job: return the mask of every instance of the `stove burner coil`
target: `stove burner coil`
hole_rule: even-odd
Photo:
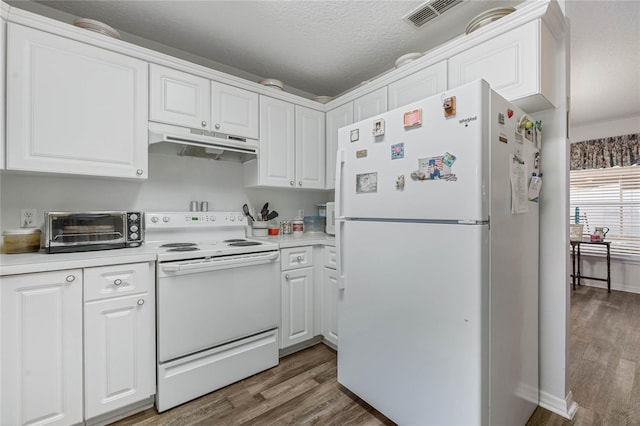
[[[166,251],[171,252],[185,252],[196,251],[200,250],[199,248],[191,246],[177,246],[179,247],[170,248]]]
[[[226,243],[231,243],[242,242],[247,241],[244,239],[230,239],[222,241]]]
[[[250,246],[260,245],[263,243],[259,242],[251,241],[246,241],[242,240],[244,241],[234,242],[233,242],[227,245],[231,246],[235,246],[237,247]]]
[[[179,243],[169,243],[161,245],[160,247],[167,248],[173,247],[177,248],[182,247],[192,247],[198,245],[195,243],[181,243],[177,242]]]

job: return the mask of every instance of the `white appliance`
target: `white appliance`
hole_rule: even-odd
[[[280,313],[279,252],[277,244],[245,238],[246,217],[240,212],[146,212],[145,217],[147,245],[156,249],[158,255],[157,270],[157,410],[161,412],[269,368],[278,364],[278,339],[277,330]]]
[[[478,81],[340,129],[336,189],[336,234],[339,286],[344,292],[339,304],[338,381],[396,423],[403,425],[524,425],[538,403],[538,203],[526,199],[528,177],[538,170],[536,134],[520,128],[527,120],[522,111],[493,92],[485,81]]]
[[[326,202],[326,223],[325,232],[331,235],[335,235],[335,202]]]

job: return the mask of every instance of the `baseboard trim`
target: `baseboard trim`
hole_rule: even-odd
[[[573,399],[573,395],[571,391],[567,394],[566,398],[562,399],[543,391],[540,391],[539,407],[540,406],[571,421],[578,409],[578,404]]]

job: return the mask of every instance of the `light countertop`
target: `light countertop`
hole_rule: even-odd
[[[0,276],[72,269],[142,262],[155,262],[157,258],[156,251],[143,245],[143,247],[83,252],[48,254],[42,251],[34,253],[14,254],[0,254]],[[263,240],[278,244],[280,248],[286,248],[313,245],[335,245],[335,237],[324,233],[306,233],[300,236],[284,235],[265,237],[252,237],[259,240]]]

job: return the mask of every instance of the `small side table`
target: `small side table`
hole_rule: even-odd
[[[572,279],[573,289],[576,290],[576,282],[581,286],[580,279],[583,278],[607,282],[607,287],[609,294],[611,290],[610,265],[610,241],[598,241],[582,240],[580,241],[570,241],[572,253]],[[605,246],[606,248],[607,278],[604,278],[587,276],[581,275],[581,261],[580,246],[583,244]],[[576,271],[576,262],[577,264],[577,274]],[[576,248],[577,250],[577,257],[576,254]]]

